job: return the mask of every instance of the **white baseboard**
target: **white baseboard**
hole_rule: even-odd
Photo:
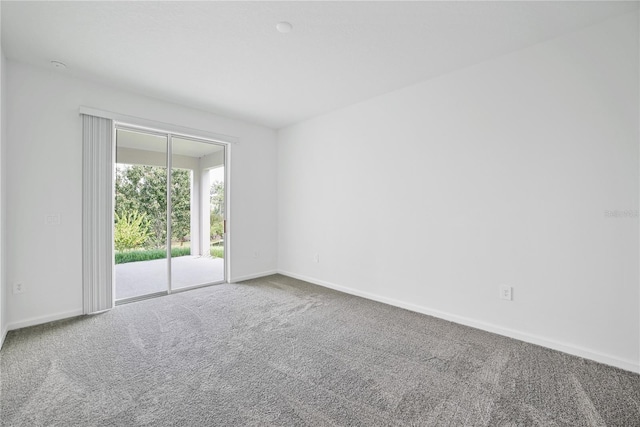
[[[228,282],[230,283],[234,283],[247,280],[259,278],[271,275],[277,274],[279,272],[276,270],[269,270],[271,271],[267,271],[259,273],[248,275],[235,277]]]
[[[37,325],[55,321],[78,316],[83,314],[82,309],[78,309],[70,311],[57,313],[45,316],[31,318],[15,322],[10,323],[7,328],[9,331]]]
[[[489,323],[445,312],[390,298],[380,296],[372,293],[361,291],[310,277],[290,272],[279,270],[278,273],[290,277],[353,295],[435,317],[463,325],[472,327],[493,333],[566,353],[636,373],[640,373],[640,363],[624,359],[576,346],[566,344],[550,339]]]

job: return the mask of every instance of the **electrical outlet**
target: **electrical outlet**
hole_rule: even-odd
[[[508,286],[500,286],[499,294],[499,298],[502,299],[511,301],[512,299],[512,292],[513,288]]]
[[[319,263],[320,261],[320,257],[318,253],[316,253],[314,257],[314,261],[315,263]]]
[[[21,294],[25,292],[26,292],[26,290],[25,286],[21,283],[16,283],[14,284],[13,285],[13,294]]]

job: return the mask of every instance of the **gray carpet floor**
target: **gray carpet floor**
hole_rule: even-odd
[[[511,339],[344,294],[278,275],[242,283],[219,285],[120,306],[110,312],[10,332],[1,354],[1,426],[226,426],[247,425],[388,426],[640,426],[640,376],[628,372]]]

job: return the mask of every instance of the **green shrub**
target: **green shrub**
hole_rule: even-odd
[[[166,259],[166,249],[162,248],[162,249],[137,250],[117,251],[115,253],[115,264],[120,264],[132,262],[155,260],[156,259]],[[171,250],[171,254],[172,258],[190,255],[190,247],[173,247]],[[224,258],[224,246],[212,246],[210,250],[210,255],[215,258]]]
[[[151,235],[150,226],[149,222],[146,218],[146,213],[141,214],[136,210],[128,212],[123,211],[119,213],[114,213],[115,220],[114,235],[114,242],[116,250],[120,251],[141,248]]]
[[[210,255],[213,257],[218,258],[224,258],[224,247],[222,246],[212,246],[210,251]]]
[[[132,262],[155,260],[156,259],[162,259],[166,258],[166,249],[161,249],[140,250],[128,251],[116,251],[115,256],[115,264],[120,264]],[[190,247],[176,247],[171,249],[171,254],[172,258],[183,256],[190,255]]]

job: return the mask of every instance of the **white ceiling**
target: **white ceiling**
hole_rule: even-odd
[[[64,72],[168,101],[182,104],[226,116],[278,128],[540,42],[638,8],[638,2],[255,2],[2,2],[2,48],[9,59],[47,67],[52,59],[64,62],[69,66]],[[287,34],[278,33],[274,27],[280,20],[293,23],[293,31]]]

